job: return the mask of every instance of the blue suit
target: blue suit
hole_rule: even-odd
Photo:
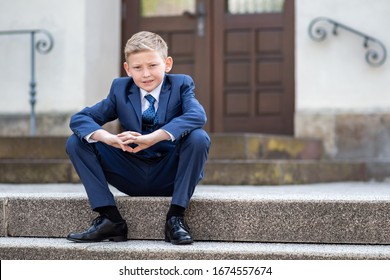
[[[105,206],[115,205],[115,200],[108,187],[108,182],[122,192],[132,196],[172,196],[172,204],[186,208],[194,191],[196,186],[203,177],[203,170],[207,159],[210,142],[210,138],[202,128],[206,121],[205,111],[194,95],[194,83],[188,75],[179,75],[167,74],[162,85],[157,113],[158,122],[152,130],[163,129],[174,135],[175,141],[162,141],[147,149],[135,154],[129,153],[100,142],[94,143],[87,143],[83,137],[101,128],[107,122],[118,119],[124,131],[135,131],[141,133],[147,133],[143,130],[140,94],[140,90],[130,77],[114,79],[108,97],[93,106],[85,108],[71,118],[70,127],[74,133],[67,141],[67,152],[86,190],[92,209]]]

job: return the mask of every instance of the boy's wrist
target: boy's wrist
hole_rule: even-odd
[[[102,129],[100,129],[96,131],[91,135],[90,140],[98,141],[100,142],[107,143],[113,135],[107,131]]]
[[[155,143],[166,140],[171,140],[171,138],[170,134],[166,131],[162,129],[159,129],[154,132],[153,133],[155,137],[156,140]]]
[[[161,129],[169,135],[169,139],[166,140],[175,141],[176,140],[174,136],[169,132],[164,129]]]

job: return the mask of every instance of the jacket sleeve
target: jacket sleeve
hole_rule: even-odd
[[[180,113],[178,114],[161,128],[165,130],[172,134],[175,138],[177,140],[185,136],[195,129],[202,128],[205,124],[207,120],[205,111],[203,107],[196,98],[194,93],[195,88],[194,83],[191,77],[183,74],[183,81],[179,88],[180,93],[181,107]]]
[[[71,117],[70,124],[71,129],[79,138],[83,140],[85,136],[99,129],[101,129],[104,124],[117,118],[116,107],[115,88],[116,84],[116,80],[114,80],[111,86],[110,92],[106,98],[91,107],[87,107],[82,110]]]

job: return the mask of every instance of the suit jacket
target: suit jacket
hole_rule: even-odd
[[[158,118],[158,123],[156,129],[160,128],[166,130],[174,136],[177,141],[163,141],[150,148],[155,151],[165,153],[166,149],[170,149],[183,137],[195,129],[201,128],[206,122],[206,115],[202,106],[195,97],[193,80],[190,76],[178,74],[166,74],[161,90],[157,112]],[[131,77],[123,77],[113,80],[110,91],[107,97],[98,103],[91,107],[87,107],[78,113],[72,116],[70,123],[70,127],[75,134],[83,140],[85,136],[101,128],[106,123],[118,119],[122,127],[126,131],[134,131],[142,133],[142,116],[141,107],[140,90],[136,85]]]

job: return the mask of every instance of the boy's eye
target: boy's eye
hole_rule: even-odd
[[[135,70],[140,70],[142,68],[140,66],[136,66],[132,68]]]

